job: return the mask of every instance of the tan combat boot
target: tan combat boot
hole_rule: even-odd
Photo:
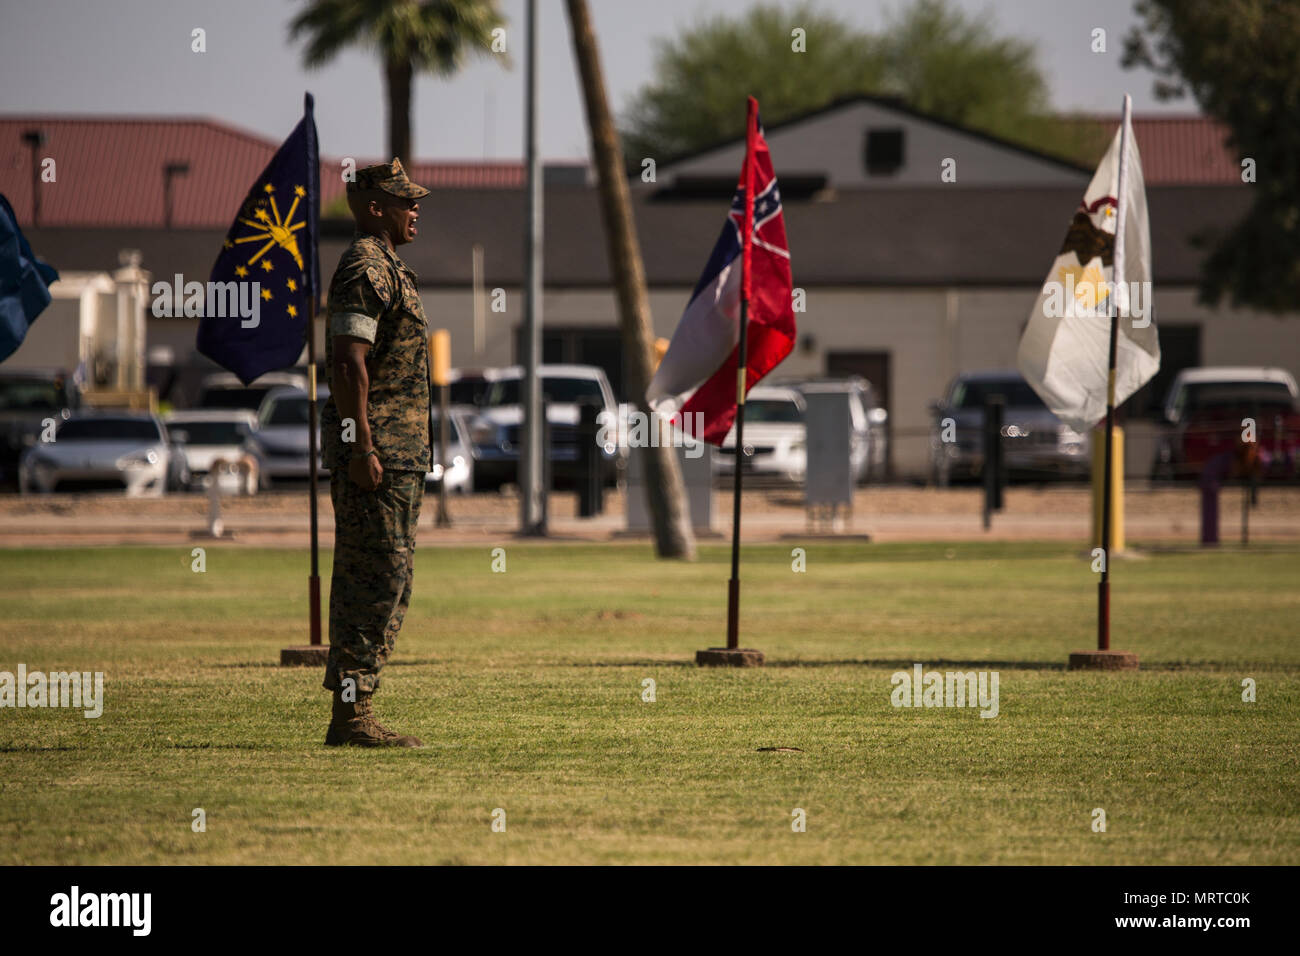
[[[347,745],[369,747],[395,746],[400,747],[423,747],[423,742],[417,737],[397,734],[384,728],[374,717],[370,693],[358,692],[356,702],[344,702],[342,688],[334,690],[332,717],[325,742],[329,746]]]

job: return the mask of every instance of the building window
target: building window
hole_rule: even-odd
[[[900,128],[879,128],[867,130],[864,149],[865,167],[870,176],[882,176],[893,175],[902,167],[904,160],[904,131]]]

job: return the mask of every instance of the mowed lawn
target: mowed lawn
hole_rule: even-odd
[[[307,556],[300,552],[209,546],[203,574],[192,571],[190,548],[0,551],[0,669],[104,671],[105,713],[95,720],[69,710],[0,709],[0,863],[347,863],[854,863],[1297,864],[1300,855],[1300,555],[1278,551],[1160,554],[1115,565],[1114,646],[1140,654],[1139,674],[1065,672],[1068,651],[1094,645],[1096,579],[1082,550],[1056,545],[806,543],[806,573],[792,571],[791,545],[744,549],[742,644],[763,649],[770,663],[760,670],[698,670],[693,651],[723,642],[728,548],[710,545],[694,565],[654,561],[646,544],[536,544],[505,540],[505,573],[495,572],[489,546],[420,551],[414,602],[376,704],[389,726],[424,737],[425,750],[376,752],[323,747],[329,705],[319,670],[277,667],[279,648],[305,642]],[[984,720],[976,709],[893,708],[890,675],[916,662],[930,669],[997,670],[1000,713]],[[1258,700],[1242,702],[1243,679],[1254,679]],[[194,809],[204,809],[207,832],[192,832]],[[806,812],[806,833],[791,830],[794,810]],[[1105,810],[1106,832],[1093,832],[1094,808]],[[504,811],[505,832],[491,830],[495,810]]]

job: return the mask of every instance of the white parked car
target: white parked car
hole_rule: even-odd
[[[745,407],[743,465],[747,473],[765,475],[801,484],[806,474],[806,427],[804,421],[805,402],[800,393],[794,388],[759,385],[749,389]],[[736,430],[733,425],[713,459],[716,474],[733,474],[736,460]]]
[[[448,416],[449,437],[446,473],[447,492],[464,494],[473,490],[474,472],[474,462],[472,446],[468,439],[468,425],[465,415],[453,409]],[[440,420],[437,410],[431,410],[430,425],[432,464],[431,470],[426,474],[426,486],[436,490],[444,476],[440,450]]]
[[[184,454],[193,482],[199,485],[208,475],[215,460],[222,459],[233,461],[250,458],[255,467],[241,473],[227,472],[220,476],[220,490],[226,494],[255,494],[258,489],[260,466],[253,443],[257,427],[257,415],[249,410],[199,409],[174,412],[166,416],[166,424]]]
[[[183,452],[172,446],[165,428],[157,416],[149,413],[75,413],[57,429],[52,442],[39,442],[25,451],[19,465],[20,492],[24,494],[75,491],[124,491],[129,496],[162,496],[167,490],[183,487],[189,481]]]

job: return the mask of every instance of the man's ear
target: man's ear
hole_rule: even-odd
[[[367,210],[370,215],[379,218],[383,218],[384,214],[384,209],[382,201],[376,198],[371,198],[367,204]]]

